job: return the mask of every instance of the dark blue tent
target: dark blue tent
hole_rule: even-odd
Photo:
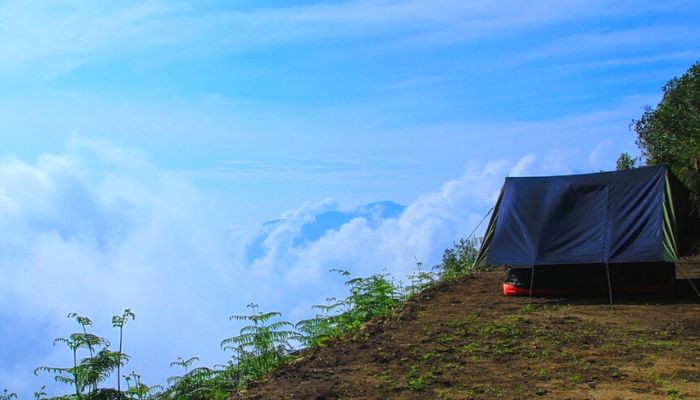
[[[551,275],[544,280],[538,279],[543,290],[552,285],[564,288],[586,281],[580,273],[590,276],[597,266],[615,266],[614,270],[621,271],[632,280],[659,268],[669,268],[678,258],[687,241],[689,191],[663,165],[623,171],[564,176],[507,178],[498,199],[475,264],[504,265],[512,269],[527,269],[518,273],[529,275],[535,267],[557,267],[541,270]],[[668,273],[651,273],[651,279],[658,275],[668,277]],[[618,286],[626,284],[618,279]]]

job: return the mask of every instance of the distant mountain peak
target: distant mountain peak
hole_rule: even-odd
[[[321,212],[308,221],[289,219],[277,219],[264,223],[257,235],[247,248],[246,257],[249,261],[262,257],[266,251],[263,245],[267,237],[278,227],[288,223],[299,231],[292,241],[292,246],[296,247],[308,242],[315,242],[328,232],[339,229],[344,225],[356,218],[364,218],[371,227],[377,227],[383,220],[400,217],[406,207],[393,201],[386,200],[375,202],[360,206],[348,211],[334,210]]]

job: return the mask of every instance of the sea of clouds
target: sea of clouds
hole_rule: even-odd
[[[474,229],[491,207],[506,176],[571,171],[528,154],[516,161],[500,160],[468,166],[462,175],[419,197],[389,218],[363,213],[310,239],[304,237],[303,227],[325,212],[345,212],[359,205],[344,206],[332,199],[319,199],[269,219],[278,219],[257,231],[241,232],[220,205],[183,175],[161,169],[136,150],[121,148],[104,141],[73,140],[61,154],[44,154],[32,163],[6,157],[0,163],[0,343],[0,390],[5,387],[26,397],[46,383],[50,394],[69,392],[69,388],[57,386],[48,375],[32,376],[32,372],[38,365],[67,366],[72,360],[68,349],[50,344],[55,337],[68,335],[79,327],[65,316],[71,311],[93,318],[95,332],[116,341],[116,331],[110,326],[111,318],[129,306],[138,317],[125,328],[125,352],[133,357],[125,371],[137,370],[148,384],[163,383],[167,377],[180,373],[167,365],[178,357],[199,356],[206,367],[225,362],[228,356],[219,349],[219,341],[237,333],[238,323],[229,321],[228,316],[246,312],[246,304],[256,302],[265,310],[278,310],[291,322],[312,314],[311,305],[321,303],[328,297],[344,295],[343,278],[328,272],[329,268],[343,268],[360,277],[384,270],[400,279],[414,271],[418,261],[428,268],[438,263],[445,248]],[[254,258],[248,253],[252,242],[259,248]]]

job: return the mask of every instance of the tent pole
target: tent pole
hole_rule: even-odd
[[[529,297],[532,298],[533,288],[534,284],[535,266],[534,264],[532,267],[531,278],[529,294]]]
[[[692,278],[689,278],[688,280],[698,297],[700,298],[700,293],[694,283]]]
[[[610,273],[609,269],[609,265],[607,261],[605,263],[607,278],[607,282],[609,291],[609,295],[610,307],[612,310],[613,306],[613,302],[611,286]]]
[[[699,299],[700,297],[700,292],[697,288],[693,281],[693,280],[691,276],[688,280],[692,288],[695,292],[698,297]]]

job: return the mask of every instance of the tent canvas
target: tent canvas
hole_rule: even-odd
[[[537,273],[549,274],[549,287],[546,279],[539,284],[543,290],[565,288],[576,281],[580,284],[586,276],[597,275],[594,280],[601,281],[600,275],[593,272],[596,268],[611,267],[617,288],[633,283],[638,276],[648,275],[651,283],[658,283],[662,276],[668,278],[668,273],[649,273],[653,269],[668,270],[678,258],[686,243],[687,235],[689,192],[665,166],[655,166],[622,171],[563,176],[507,178],[500,193],[475,264],[504,265],[511,269],[537,269]],[[514,271],[522,275],[528,272]]]

